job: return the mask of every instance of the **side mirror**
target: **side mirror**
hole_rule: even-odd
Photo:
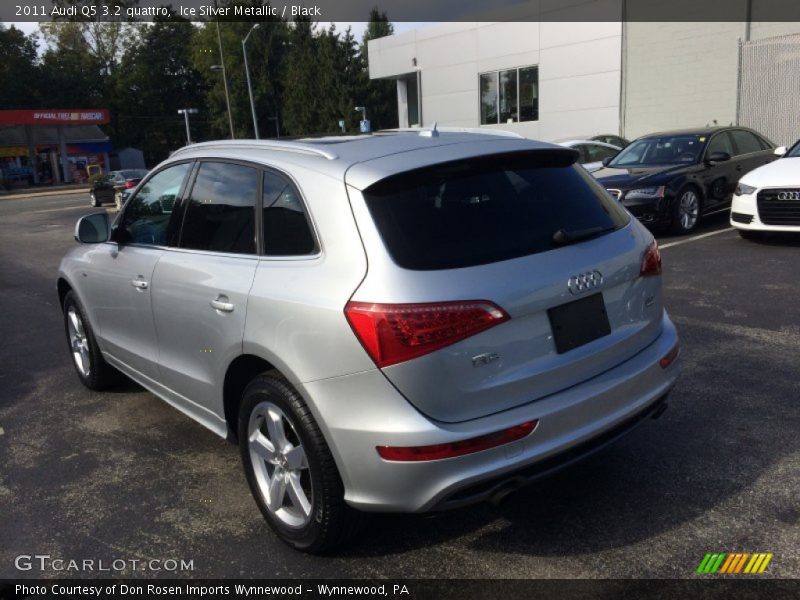
[[[74,239],[80,243],[90,244],[106,242],[109,238],[110,224],[107,212],[100,212],[87,215],[80,218],[75,226]]]
[[[602,165],[605,167],[607,167],[613,159],[615,157],[604,157],[602,161]]]
[[[717,151],[719,152],[714,152],[707,156],[705,163],[710,164],[721,162],[725,162],[731,160],[731,156],[728,152]]]
[[[777,147],[774,151],[775,156],[781,156],[785,155],[787,151],[787,147],[785,146],[779,146],[781,147]]]

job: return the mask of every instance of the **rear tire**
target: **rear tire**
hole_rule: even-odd
[[[122,374],[107,363],[103,357],[96,340],[90,323],[74,292],[70,290],[64,297],[63,310],[67,342],[76,372],[83,385],[92,390],[99,391],[106,389],[120,382],[122,378]]]
[[[673,209],[672,229],[675,234],[684,235],[693,232],[700,220],[700,215],[702,207],[702,202],[698,190],[692,186],[687,186],[680,190],[676,198]]]
[[[248,483],[255,500],[265,519],[281,540],[297,550],[309,553],[322,553],[342,544],[351,538],[357,530],[361,515],[345,503],[343,485],[334,460],[320,429],[300,394],[277,372],[268,372],[253,379],[245,389],[239,413],[238,432],[240,451]]]

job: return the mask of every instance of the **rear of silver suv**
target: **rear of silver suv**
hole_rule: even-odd
[[[257,239],[258,256],[247,297],[239,357],[226,354],[208,378],[220,398],[211,397],[201,417],[179,407],[213,429],[215,417],[239,443],[248,480],[261,511],[278,535],[299,550],[320,551],[340,543],[353,529],[358,511],[427,511],[497,497],[599,449],[649,416],[659,414],[678,373],[676,332],[662,305],[660,255],[652,236],[579,167],[573,150],[521,140],[433,132],[428,137],[404,132],[350,140],[309,142],[324,158],[315,162],[310,151],[295,161],[276,159],[266,146],[260,161],[296,183],[295,197],[282,201],[289,211],[303,204],[315,242],[308,241],[308,256],[268,256],[266,239]],[[167,360],[183,365],[178,330],[169,341],[151,381],[140,379],[99,335],[84,335],[110,363],[174,404],[173,393],[192,403],[193,391],[170,383]],[[228,304],[223,281],[214,290],[217,303],[209,327],[224,327]],[[214,146],[184,152],[175,159],[214,160]],[[171,258],[171,242],[163,243],[159,261],[185,265],[190,258]],[[256,223],[265,236],[292,236],[292,231],[269,232],[265,210]],[[159,313],[157,264],[153,281],[153,312]],[[175,277],[202,276],[202,267],[174,271]],[[231,162],[238,156],[231,147],[215,151]],[[65,285],[74,280],[69,264],[61,264]],[[67,302],[67,331],[76,313]],[[257,209],[266,208],[267,189]],[[180,230],[166,238],[182,240]],[[153,314],[156,325],[166,316]]]

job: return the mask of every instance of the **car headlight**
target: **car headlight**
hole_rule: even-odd
[[[643,199],[664,198],[665,186],[658,186],[656,187],[651,187],[635,189],[628,191],[625,195],[625,199]]]
[[[735,191],[735,195],[741,196],[742,195],[750,195],[756,192],[757,188],[752,186],[747,185],[739,182],[736,187]]]

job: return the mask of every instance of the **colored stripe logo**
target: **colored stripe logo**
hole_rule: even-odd
[[[773,557],[773,553],[707,553],[698,567],[696,572],[700,574],[759,574],[764,572],[769,564]]]

